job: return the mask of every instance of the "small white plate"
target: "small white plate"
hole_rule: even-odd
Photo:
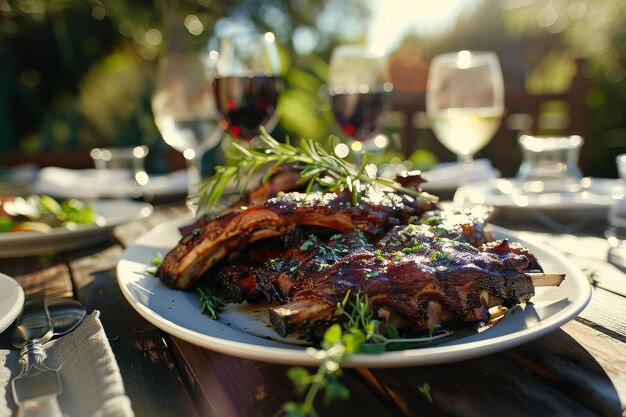
[[[521,180],[502,178],[470,183],[460,188],[454,196],[455,201],[462,202],[466,206],[492,206],[496,215],[517,222],[532,219],[557,232],[574,232],[595,221],[606,221],[610,207],[620,200],[625,194],[624,183],[620,180],[604,178],[594,178],[586,177],[578,182],[565,185],[569,190],[562,191],[524,192]],[[538,182],[531,185],[540,185]]]
[[[117,279],[122,292],[130,304],[146,319],[159,328],[190,343],[223,353],[249,359],[284,364],[315,365],[320,361],[307,353],[302,343],[293,339],[282,339],[268,327],[266,309],[261,305],[229,305],[218,320],[212,320],[200,312],[198,301],[194,293],[174,290],[165,286],[156,278],[146,272],[154,258],[159,255],[163,256],[174,247],[180,238],[178,227],[189,222],[189,218],[167,222],[144,235],[126,250],[117,266]],[[457,361],[481,356],[507,349],[537,338],[559,327],[579,314],[591,298],[591,287],[583,273],[563,257],[546,247],[525,242],[506,230],[494,227],[497,237],[506,238],[523,243],[536,255],[546,272],[560,272],[566,274],[566,280],[558,287],[538,287],[531,304],[508,315],[492,328],[487,331],[436,346],[371,355],[365,354],[351,355],[344,365],[351,367],[394,367],[432,364]]]
[[[90,202],[94,208],[98,217],[98,225],[82,226],[75,230],[64,228],[55,228],[47,233],[30,232],[0,233],[0,258],[21,257],[56,253],[100,242],[108,238],[110,233],[113,228],[124,223],[150,216],[153,211],[153,207],[147,203],[122,200],[98,200]]]
[[[597,209],[606,210],[614,203],[623,197],[625,193],[623,182],[620,180],[604,178],[592,178],[588,177],[582,179],[572,191],[554,192],[524,192],[520,181],[516,179],[510,179],[500,178],[474,182],[464,185],[459,192],[464,194],[466,201],[473,204],[515,209],[532,209],[556,211],[578,209],[590,210]]]
[[[20,285],[12,278],[4,274],[0,273],[0,333],[2,332],[13,322],[20,312],[24,303],[24,292]]]

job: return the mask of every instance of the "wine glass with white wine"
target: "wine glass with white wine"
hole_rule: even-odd
[[[217,56],[215,52],[170,50],[161,57],[157,71],[155,88],[152,98],[152,108],[156,124],[166,143],[183,154],[187,164],[188,182],[188,205],[194,210],[202,174],[202,159],[205,154],[219,144],[223,134],[218,125],[218,115],[214,101],[212,84]]]
[[[431,127],[438,140],[448,149],[456,154],[459,164],[464,171],[459,186],[470,180],[474,155],[491,141],[499,126],[504,112],[504,86],[502,73],[497,55],[492,52],[462,51],[437,55],[432,61],[428,76],[426,98],[426,108]]]

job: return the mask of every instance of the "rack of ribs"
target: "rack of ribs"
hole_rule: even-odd
[[[297,226],[313,226],[341,232],[353,230],[361,230],[369,234],[376,235],[394,225],[406,223],[409,218],[437,208],[431,201],[386,191],[374,191],[362,197],[360,203],[356,205],[352,204],[352,196],[350,192],[332,193],[286,193],[261,203],[238,209],[214,220],[200,222],[165,256],[155,275],[168,286],[179,289],[189,289],[211,267],[235,249],[263,239],[289,234]]]
[[[401,329],[405,335],[416,334],[453,319],[462,324],[488,321],[488,308],[494,305],[512,306],[530,300],[536,290],[532,275],[539,273],[546,278],[536,258],[523,245],[505,240],[494,240],[482,220],[464,214],[443,212],[430,201],[385,191],[378,191],[363,197],[359,204],[353,205],[351,193],[286,193],[267,200],[234,210],[216,219],[199,222],[165,257],[155,274],[165,284],[177,289],[190,289],[202,276],[207,276],[212,285],[219,286],[228,301],[238,303],[263,299],[280,304],[269,309],[270,323],[281,337],[296,332],[314,341],[331,324],[341,319],[333,315],[338,303],[348,294],[365,296],[380,319]],[[557,285],[564,276],[556,273],[555,279],[544,285]]]
[[[421,224],[394,227],[375,243],[369,243],[365,234],[355,231],[337,235],[324,243],[315,237],[315,243],[285,254],[279,259],[267,263],[256,273],[257,285],[269,300],[278,299],[282,304],[270,309],[270,320],[275,330],[282,336],[321,324],[323,329],[336,320],[332,313],[346,293],[366,295],[373,309],[380,311],[387,321],[392,313],[396,323],[401,322],[409,333],[418,333],[456,316],[462,323],[485,322],[488,318],[488,307],[497,299],[497,304],[514,305],[527,301],[534,295],[534,284],[528,272],[542,272],[535,258],[521,245],[502,240],[476,247],[464,240],[442,236],[436,227]]]

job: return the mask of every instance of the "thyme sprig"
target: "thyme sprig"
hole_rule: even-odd
[[[219,296],[213,294],[212,289],[197,287],[197,295],[200,305],[201,313],[207,315],[213,320],[217,320],[220,313],[224,306],[224,303]]]
[[[260,171],[264,172],[261,181],[266,182],[278,166],[291,165],[300,170],[300,184],[306,184],[306,193],[318,188],[330,191],[348,190],[352,192],[354,205],[360,201],[361,192],[375,184],[386,186],[397,192],[436,201],[438,197],[403,186],[395,180],[379,177],[375,164],[370,164],[368,154],[364,153],[359,167],[335,155],[334,150],[339,140],[331,135],[326,143],[312,140],[302,140],[299,145],[293,145],[287,138],[285,143],[278,142],[261,126],[260,131],[261,144],[253,148],[247,148],[237,142],[233,143],[234,151],[230,156],[232,161],[231,165],[216,166],[214,175],[200,182],[199,207],[206,207],[210,213],[217,207],[228,186],[233,184],[240,193],[245,193],[255,174]]]
[[[288,370],[288,375],[294,384],[298,394],[306,394],[302,403],[288,402],[282,406],[286,417],[317,417],[318,415],[314,407],[314,402],[317,395],[323,392],[325,405],[335,399],[344,399],[349,398],[350,393],[348,389],[338,378],[342,375],[341,362],[348,359],[350,354],[361,353],[379,353],[389,349],[391,345],[399,345],[403,347],[413,347],[417,343],[426,343],[448,336],[452,333],[446,330],[441,331],[431,328],[428,335],[420,338],[399,338],[397,329],[387,324],[384,328],[384,335],[379,332],[380,322],[373,318],[373,312],[367,296],[356,294],[353,301],[349,303],[350,297],[350,290],[338,304],[334,316],[342,316],[346,318],[342,325],[333,323],[325,332],[319,350],[311,348],[307,351],[321,363],[315,373],[311,374],[303,367],[293,367]],[[432,402],[429,383],[425,384],[417,389],[426,397],[428,401]]]

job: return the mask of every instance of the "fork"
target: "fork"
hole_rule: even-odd
[[[17,326],[12,336],[12,342],[14,346],[21,348],[19,362],[22,367],[19,375],[13,379],[12,384],[13,395],[18,407],[17,417],[61,417],[63,416],[56,396],[62,392],[58,370],[50,368],[44,363],[47,356],[43,344],[51,339],[54,333],[45,295],[41,293],[36,295],[31,302],[26,304],[17,322]]]

